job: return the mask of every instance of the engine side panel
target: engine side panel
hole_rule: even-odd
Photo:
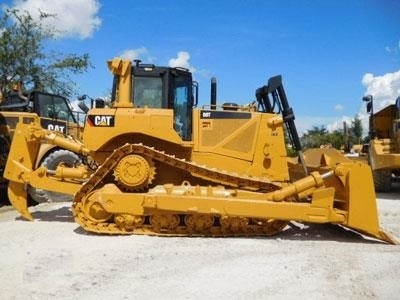
[[[230,171],[241,172],[251,176],[267,177],[272,180],[281,181],[289,180],[286,159],[286,151],[284,141],[284,135],[281,118],[274,114],[268,114],[255,112],[202,110],[194,110],[193,114],[194,124],[194,145],[193,160],[199,163]]]

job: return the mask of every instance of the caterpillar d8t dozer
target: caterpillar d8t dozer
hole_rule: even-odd
[[[340,224],[359,232],[390,243],[397,242],[380,229],[371,171],[366,164],[352,162],[333,150],[313,150],[302,153],[294,121],[294,114],[287,100],[280,76],[269,78],[268,84],[256,90],[256,102],[243,106],[231,104],[217,105],[214,96],[210,105],[197,109],[197,87],[188,69],[169,68],[114,59],[107,63],[114,77],[111,107],[96,107],[88,111],[82,142],[71,141],[60,134],[42,129],[36,122],[18,125],[7,162],[5,174],[9,181],[8,193],[14,207],[27,219],[33,218],[26,206],[26,186],[74,195],[72,211],[76,221],[87,231],[108,234],[134,234],[200,236],[238,236],[271,235],[281,232],[291,220],[308,222]],[[81,159],[73,167],[58,165],[57,170],[49,170],[44,166],[34,169],[38,146],[44,141],[80,155]],[[299,154],[299,159],[294,161],[287,157],[285,131]]]

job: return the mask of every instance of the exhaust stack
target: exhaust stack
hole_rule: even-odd
[[[212,77],[211,80],[211,95],[210,99],[211,109],[216,109],[217,95],[217,81],[215,77]]]

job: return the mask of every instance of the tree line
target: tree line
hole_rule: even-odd
[[[314,126],[301,136],[301,143],[305,149],[310,148],[317,148],[325,146],[329,146],[348,152],[350,151],[352,146],[357,144],[361,144],[367,142],[368,137],[362,138],[363,128],[362,124],[361,119],[356,116],[351,122],[350,124],[344,122],[341,130],[338,129],[330,132],[323,126]]]

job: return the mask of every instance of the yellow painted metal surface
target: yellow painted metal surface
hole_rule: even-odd
[[[135,108],[132,104],[130,63],[115,59],[107,64],[113,73],[119,75],[117,101],[111,108],[95,109],[89,112],[82,143],[58,135],[54,136],[34,124],[18,124],[4,176],[10,181],[9,196],[14,206],[26,219],[31,219],[26,204],[26,195],[22,188],[24,184],[74,195],[72,208],[75,219],[85,230],[110,234],[138,234],[206,236],[247,236],[276,234],[283,230],[287,223],[292,220],[308,222],[340,224],[389,243],[397,242],[380,229],[371,172],[366,164],[351,161],[332,149],[318,149],[304,152],[304,159],[310,175],[305,176],[302,165],[287,158],[282,117],[275,114],[251,111],[245,108],[233,111],[223,110],[193,109],[193,135],[190,141],[183,141],[174,129],[174,113],[172,109]],[[62,166],[53,172],[40,168],[35,168],[35,158],[43,141],[79,154],[85,158],[81,164],[67,168]]]
[[[370,162],[371,166],[374,170],[385,169],[400,169],[400,151],[397,150],[398,147],[394,140],[390,139],[374,139],[370,144]]]

